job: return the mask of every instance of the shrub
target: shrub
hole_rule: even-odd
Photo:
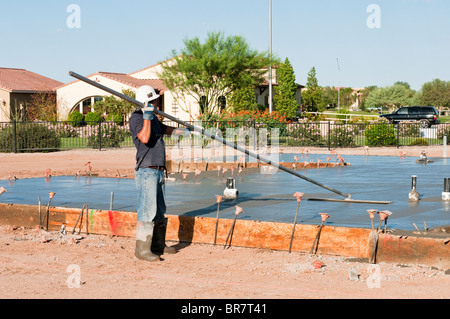
[[[255,110],[249,111],[245,110],[232,113],[225,112],[219,115],[217,114],[199,115],[199,120],[205,122],[201,125],[206,128],[213,127],[221,130],[224,137],[226,137],[226,129],[231,128],[248,127],[263,128],[267,129],[269,134],[271,133],[271,129],[279,129],[279,136],[285,136],[286,132],[286,123],[289,123],[286,117],[280,113],[275,111],[271,113],[267,109],[264,111],[259,111]]]
[[[385,119],[381,119],[371,123],[366,129],[365,133],[366,141],[366,146],[391,146],[396,145],[397,142],[393,125],[389,124],[389,122]]]
[[[295,144],[301,146],[314,146],[318,145],[321,140],[321,134],[319,125],[317,123],[311,122],[305,119],[301,119],[298,123],[292,123],[287,125],[287,136],[291,137],[296,139]]]
[[[61,146],[61,139],[55,131],[45,126],[35,123],[21,123],[16,126],[16,136],[15,138],[17,150],[20,152],[47,151],[58,151]],[[12,128],[7,130],[2,130],[0,133],[0,149],[4,152],[14,152],[14,131]]]
[[[54,124],[47,126],[51,129],[57,133],[60,138],[67,138],[78,137],[78,133],[77,130],[71,125],[63,122],[60,124]]]
[[[446,137],[447,135],[447,144],[450,145],[450,124],[441,124],[438,129],[437,132],[437,136],[439,139],[443,139],[445,135]]]
[[[113,122],[118,125],[123,125],[124,121],[124,119],[122,115],[118,114],[108,114],[106,118],[107,121],[109,122]]]
[[[107,148],[118,148],[128,134],[128,130],[123,129],[114,124],[108,123],[104,123],[100,125],[101,131],[99,135],[99,126],[93,127],[90,135],[87,140],[87,146],[95,149],[99,147],[101,141],[101,146]]]
[[[331,130],[330,135],[330,147],[352,147],[356,146],[356,136],[358,131],[358,127],[354,125],[338,125],[333,129]]]
[[[84,124],[84,116],[78,111],[73,111],[68,117],[68,121],[71,122],[72,126],[77,127],[83,126]]]
[[[397,127],[399,136],[406,137],[412,137],[416,136],[419,137],[420,135],[420,124],[417,122],[411,122],[403,121],[405,122],[400,122]]]
[[[98,113],[94,112],[89,112],[85,117],[85,121],[87,124],[92,126],[97,125],[103,120],[102,116]]]

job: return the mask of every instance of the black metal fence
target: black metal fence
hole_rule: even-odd
[[[204,128],[213,134],[233,142],[248,143],[249,139],[255,137],[259,144],[262,138],[269,145],[276,142],[279,146],[336,148],[351,147],[405,146],[420,145],[443,145],[445,137],[450,135],[450,123],[432,126],[431,128],[422,128],[419,123],[400,123],[395,125],[386,123],[369,124],[371,123],[343,124],[330,122],[260,123],[253,121],[237,122],[233,121],[190,123]],[[89,149],[125,148],[134,146],[127,125],[118,125],[113,122],[89,123],[55,122],[0,122],[0,152],[32,152],[53,151],[73,149]],[[212,142],[203,137],[167,137],[165,139],[167,145],[177,146],[205,146]],[[178,127],[178,123],[164,122],[168,125]]]

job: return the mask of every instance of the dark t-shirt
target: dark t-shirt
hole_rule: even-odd
[[[136,168],[142,168],[152,166],[159,166],[164,167],[166,163],[166,157],[165,144],[162,136],[166,133],[167,126],[161,123],[157,117],[155,116],[151,123],[151,136],[149,141],[146,145],[142,143],[137,136],[142,129],[144,123],[142,110],[138,110],[133,113],[129,122],[129,126],[132,137],[137,150],[136,157],[136,162],[140,166]]]

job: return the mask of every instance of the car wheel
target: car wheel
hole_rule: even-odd
[[[427,120],[421,120],[420,123],[420,127],[423,128],[427,128],[431,127],[430,122]]]

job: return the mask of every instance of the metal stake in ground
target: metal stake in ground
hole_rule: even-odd
[[[73,235],[75,232],[78,224],[80,221],[79,232],[78,232],[80,235],[82,228],[82,221],[85,209],[88,210],[87,208],[87,204],[84,204],[81,211],[73,228],[72,233]]]
[[[223,196],[217,195],[216,194],[217,204],[218,204],[217,211],[216,221],[215,228],[214,245],[216,245],[217,239],[218,224],[219,220],[219,216],[220,204],[223,199]]]
[[[302,175],[295,171],[263,157],[239,146],[214,135],[206,131],[204,128],[195,126],[181,120],[175,117],[156,109],[155,108],[154,113],[186,127],[191,130],[199,133],[245,154],[274,167],[314,184],[318,186],[333,192],[346,198],[350,198],[351,195],[343,193],[330,187],[329,187]],[[142,108],[145,108],[144,104],[124,94],[111,89],[105,86],[80,75],[70,70],[69,75],[82,81],[116,96],[125,100]]]
[[[237,206],[236,205],[236,209],[234,219],[225,243],[224,248],[225,249],[228,243],[229,246],[227,247],[231,247],[232,238],[234,233],[234,230],[237,218],[242,212],[243,214],[243,210],[241,207]]]
[[[39,229],[42,229],[41,214],[41,199],[39,195],[38,197],[38,204],[39,220]]]
[[[374,247],[371,254],[369,262],[373,264],[374,254],[378,241],[378,231],[379,230],[375,231],[374,224],[375,213],[378,211],[374,209],[370,209],[366,211],[370,214],[369,215],[371,220],[371,226],[372,230],[370,235],[372,240],[374,244]]]
[[[389,211],[381,211],[379,212],[378,213],[380,218],[379,225],[377,231],[375,244],[371,255],[370,261],[372,264],[376,264],[376,258],[378,245],[379,239],[379,235],[382,229],[382,224],[384,220],[385,224],[385,233],[386,231],[387,218],[393,214]]]
[[[320,236],[323,226],[323,225],[330,216],[329,214],[323,213],[319,213],[319,216],[320,214],[322,220],[320,225],[312,247],[310,253],[310,254],[315,255],[317,251],[319,243]]]
[[[51,201],[56,193],[53,192],[49,192],[49,199],[46,211],[42,220],[40,222],[41,226],[46,218],[46,231],[48,231],[49,223],[49,212]]]
[[[289,253],[291,253],[292,245],[295,232],[296,225],[297,223],[299,208],[302,197],[305,194],[303,193],[296,192],[293,196],[297,198],[297,208],[294,223],[291,236],[289,247]]]

